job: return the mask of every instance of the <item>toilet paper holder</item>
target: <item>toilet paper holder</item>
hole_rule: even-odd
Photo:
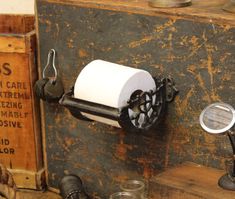
[[[47,63],[43,71],[43,79],[39,79],[34,86],[37,97],[49,103],[58,103],[68,109],[75,118],[90,121],[95,120],[118,127],[120,127],[129,132],[136,132],[145,131],[156,125],[163,117],[168,103],[173,101],[178,91],[175,85],[173,78],[169,77],[164,78],[160,77],[154,77],[146,71],[132,68],[101,60],[95,60],[89,63],[80,73],[74,86],[69,91],[64,93],[63,85],[61,79],[57,77],[58,72],[55,63],[56,50],[52,49],[48,52]],[[50,69],[54,72],[54,76],[50,77],[46,76],[45,72]],[[108,90],[115,88],[117,92],[110,95]],[[92,85],[88,83],[92,81]],[[131,85],[134,87],[127,87]]]
[[[121,108],[116,108],[76,98],[74,98],[74,86],[67,92],[63,95],[59,102],[59,104],[67,108],[70,112],[75,118],[88,121],[93,121],[82,114],[85,113],[105,118],[110,120],[117,121],[121,127],[125,130],[129,132],[140,132],[145,131],[156,125],[162,119],[164,114],[166,110],[167,104],[173,101],[178,92],[173,79],[174,78],[168,77],[166,78],[153,78],[155,82],[156,86],[156,91],[151,90],[146,92],[140,90],[136,90],[131,96],[127,103],[127,105]]]

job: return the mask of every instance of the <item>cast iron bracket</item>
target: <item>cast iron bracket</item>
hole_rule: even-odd
[[[105,118],[113,120],[118,122],[121,127],[125,130],[129,132],[138,132],[145,131],[156,125],[162,119],[164,114],[167,107],[167,103],[169,103],[173,101],[178,92],[178,91],[172,78],[168,77],[169,78],[154,78],[156,86],[156,89],[145,92],[138,90],[133,93],[132,94],[125,107],[118,108],[110,107],[105,105],[74,98],[74,90],[72,87],[69,92],[65,93],[59,102],[63,106],[69,109],[69,110],[73,116],[79,119],[91,121],[89,118],[85,117],[82,113],[86,113]]]

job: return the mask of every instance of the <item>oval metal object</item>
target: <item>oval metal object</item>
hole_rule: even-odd
[[[214,103],[208,106],[201,112],[199,120],[202,127],[206,132],[214,134],[218,134],[223,133],[229,130],[234,126],[235,122],[235,112],[234,108],[230,105],[225,103],[219,102],[218,103]]]

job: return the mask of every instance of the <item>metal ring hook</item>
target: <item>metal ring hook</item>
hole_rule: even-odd
[[[55,74],[54,78],[54,82],[57,78],[57,70],[55,66],[55,59],[56,51],[54,49],[50,49],[48,53],[47,63],[43,70],[43,75],[42,73],[44,79],[46,76],[45,77],[45,72],[47,68],[50,64],[50,61],[52,55],[52,66],[54,70],[54,76]]]

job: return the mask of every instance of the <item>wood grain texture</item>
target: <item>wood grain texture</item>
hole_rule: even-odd
[[[18,189],[22,188],[23,190],[24,188],[36,190],[41,190],[45,188],[45,169],[39,169],[35,171],[32,171],[24,169],[8,169],[10,173],[11,173],[15,183],[16,184]]]
[[[169,9],[163,8],[153,8],[148,5],[148,0],[128,0],[130,1],[122,0],[113,1],[111,0],[38,0],[38,2],[45,2],[68,5],[80,6],[82,7],[104,9],[117,11],[134,13],[150,15],[155,16],[162,16],[166,15],[169,17],[173,16],[175,17],[182,18],[210,23],[222,24],[225,23],[229,25],[235,26],[235,18],[234,14],[226,12],[222,10],[223,5],[228,1],[226,0],[210,0],[212,1],[206,0],[207,1],[201,0],[194,0],[192,6],[181,8],[173,8]]]
[[[1,45],[0,46],[0,51],[3,52],[14,53],[12,52],[24,53],[26,52],[26,48],[25,37],[23,36],[15,36],[5,35],[1,35],[0,40]]]
[[[77,1],[73,3],[37,1],[38,30],[41,70],[46,65],[47,53],[52,47],[57,51],[56,64],[66,90],[73,86],[80,71],[90,62],[95,59],[100,59],[136,68],[145,69],[154,76],[169,75],[173,77],[180,92],[173,103],[169,105],[166,116],[160,125],[152,130],[142,134],[129,133],[113,127],[95,122],[87,122],[75,119],[66,109],[55,104],[44,103],[45,121],[45,140],[47,151],[48,179],[49,186],[56,188],[63,175],[69,173],[75,173],[81,177],[88,192],[95,198],[108,198],[109,194],[119,190],[118,184],[129,178],[143,179],[147,181],[167,167],[179,164],[185,161],[192,161],[196,163],[218,168],[224,168],[224,163],[231,155],[231,150],[228,139],[224,136],[214,136],[206,134],[199,125],[199,116],[204,107],[215,101],[223,101],[231,104],[235,104],[233,95],[235,70],[234,66],[235,54],[235,28],[225,21],[218,19],[219,24],[213,24],[207,21],[196,20],[190,20],[186,17],[179,18],[173,14],[168,16],[164,14],[154,15],[139,12],[128,12],[124,6],[117,8],[122,1],[110,3],[110,7],[115,6],[110,10],[106,6],[107,1],[97,3],[98,8],[90,5],[77,5]]]
[[[24,34],[32,31],[33,29],[34,31],[34,23],[35,17],[32,15],[16,15],[4,14],[0,14],[0,33],[7,33],[20,34]]]
[[[63,198],[59,195],[52,192],[47,191],[45,192],[36,191],[30,190],[18,190],[16,193],[16,198],[19,199],[61,199]]]
[[[44,176],[40,170],[43,168],[42,152],[40,128],[39,107],[39,102],[36,98],[33,90],[33,86],[37,78],[37,70],[35,61],[36,39],[35,32],[31,30],[31,26],[27,28],[24,28],[21,33],[0,33],[0,114],[0,162],[8,168],[10,169],[16,179],[17,186],[22,188],[42,189]],[[31,31],[23,34],[28,29]],[[18,28],[15,32],[20,32]],[[10,25],[12,28],[16,25]],[[19,174],[19,170],[21,171],[21,175]],[[23,24],[17,24],[20,26]]]
[[[29,76],[30,76],[29,63],[30,59],[29,55],[9,53],[0,53],[0,61],[1,65],[7,62],[10,69],[11,67],[12,73],[8,76],[1,75],[1,83],[2,87],[1,91],[1,138],[4,139],[8,138],[9,140],[12,151],[6,154],[7,150],[2,152],[3,157],[1,158],[1,162],[9,168],[18,168],[32,170],[37,170],[36,148],[35,143],[34,125],[33,120],[34,116],[32,110],[33,109],[32,105],[31,84]],[[2,144],[2,149],[7,146],[7,145]],[[6,121],[5,124],[2,122]]]
[[[209,199],[207,198],[214,199],[229,199],[227,198],[234,199],[235,197],[234,192],[225,190],[219,187],[217,183],[218,179],[223,175],[224,175],[225,171],[219,170],[213,168],[205,167],[204,166],[191,163],[186,163],[174,168],[169,169],[162,173],[152,179],[151,185],[151,192],[150,194],[152,199],[172,199],[172,198],[176,199],[180,198],[185,199]]]

